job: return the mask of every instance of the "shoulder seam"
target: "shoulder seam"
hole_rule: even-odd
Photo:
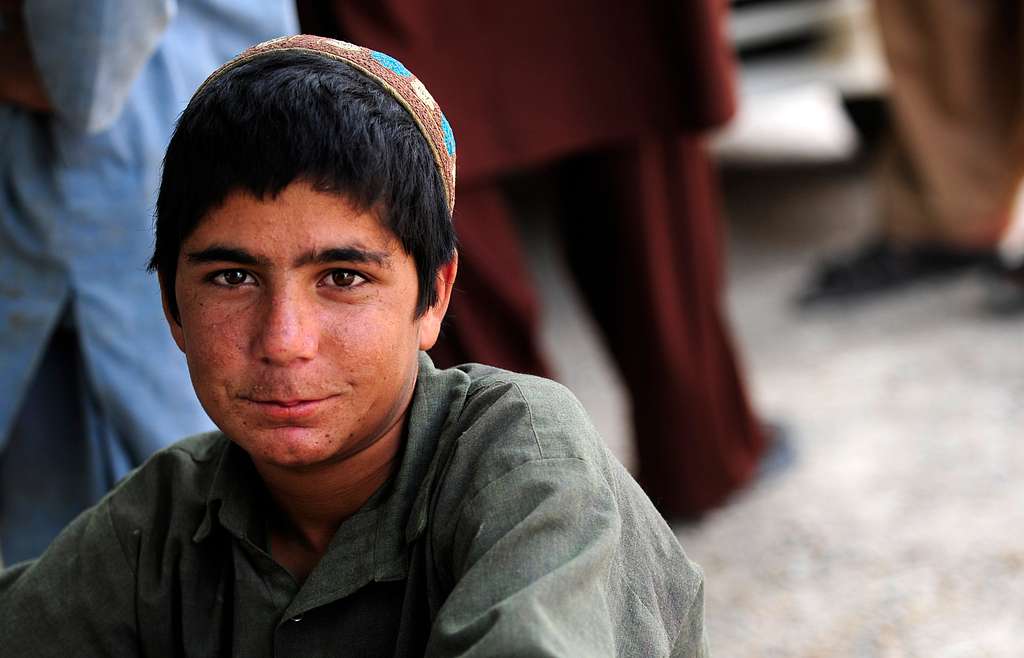
[[[546,459],[543,448],[536,430],[533,410],[529,400],[524,392],[517,382],[510,382],[519,394],[527,409],[529,416],[530,429],[534,439],[539,454],[541,459]]]
[[[126,547],[116,524],[114,520],[111,506],[108,502],[104,506],[107,519],[110,524],[121,550],[121,554],[134,580],[137,576],[137,572],[129,557],[129,553]]]
[[[703,571],[698,565],[694,565],[699,575],[698,585],[690,594],[689,600],[687,604],[685,614],[680,617],[679,626],[675,633],[671,647],[673,651],[678,644],[681,635],[686,628],[685,620],[689,617],[693,608],[699,601],[699,595],[704,586],[704,576]]]
[[[555,457],[540,457],[522,462],[505,471],[480,488],[473,492],[472,496],[463,503],[460,507],[464,507],[486,490],[499,481],[521,469],[531,465],[535,465],[539,463],[546,463],[562,461],[570,461],[588,464],[587,460],[579,456],[559,456]]]
[[[177,453],[187,456],[192,462],[201,463],[216,459],[219,453],[212,454],[204,458],[182,445],[182,441],[189,441],[195,438],[216,433],[218,431],[213,431],[187,437],[169,446],[162,451],[166,454]],[[203,451],[210,452],[214,452],[215,445],[205,445]]]
[[[562,461],[571,461],[586,464],[588,461],[578,456],[560,456],[556,457],[541,457],[523,462],[504,472],[499,475],[474,491],[458,506],[456,526],[463,517],[462,511],[468,507],[475,501],[486,491],[494,485],[509,476],[524,468],[542,463],[548,463]]]
[[[530,431],[534,439],[540,459],[546,459],[536,428],[532,406],[528,398],[518,382],[511,379],[499,379],[495,378],[494,380],[482,385],[476,390],[468,394],[466,398],[467,403],[469,399],[487,391],[503,386],[510,387],[509,390],[514,389],[519,396],[526,408],[529,416]],[[463,432],[467,432],[471,430],[480,419],[477,419],[468,427]]]

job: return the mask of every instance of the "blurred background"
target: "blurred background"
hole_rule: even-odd
[[[714,655],[792,657],[1024,656],[1024,641],[1017,629],[1024,598],[1024,504],[1022,428],[1024,413],[1024,316],[989,272],[975,270],[821,307],[802,308],[796,300],[823,256],[856,247],[877,232],[879,158],[888,125],[885,103],[889,78],[871,2],[854,0],[734,0],[729,32],[741,58],[739,116],[714,138],[727,223],[728,307],[756,409],[787,424],[794,447],[793,464],[741,491],[697,523],[675,526],[683,546],[707,573],[707,617]],[[623,462],[633,463],[633,441],[622,386],[554,255],[547,250],[552,236],[533,235],[530,239],[537,269],[546,281],[544,336],[565,382],[578,393]],[[1020,69],[990,71],[1019,85]]]
[[[155,281],[143,273],[159,159],[174,118],[204,75],[250,42],[297,30],[341,37],[396,55],[422,79],[449,115],[459,144],[458,229],[462,243],[459,284],[443,343],[432,353],[439,364],[476,360],[555,377],[580,396],[612,450],[636,475],[706,574],[707,619],[714,655],[753,657],[1016,657],[1024,654],[1019,618],[1024,596],[1024,483],[1024,449],[1016,439],[1024,422],[1024,221],[1020,206],[1024,16],[1018,3],[935,0],[699,0],[685,3],[543,2],[298,1],[225,2],[128,3],[120,51],[94,57],[113,83],[118,101],[73,112],[76,71],[117,39],[84,43],[79,61],[38,45],[93,34],[45,3],[0,0],[0,61],[19,76],[0,76],[0,177],[0,379],[6,388],[0,420],[0,546],[9,562],[37,554],[60,527],[148,454],[175,438],[209,426],[189,394],[183,365],[164,334]],[[125,261],[137,263],[130,288],[123,277]],[[110,201],[83,209],[78,195]]]

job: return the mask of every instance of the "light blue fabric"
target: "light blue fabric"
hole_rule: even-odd
[[[376,51],[371,51],[371,56],[379,63],[401,77],[408,77],[412,75],[410,71],[398,60],[384,53]]]
[[[182,436],[212,427],[194,396],[183,357],[172,342],[163,318],[156,279],[144,269],[153,244],[152,215],[163,154],[175,121],[195,89],[210,72],[250,44],[298,31],[293,1],[282,0],[27,0],[23,12],[31,49],[55,111],[53,115],[35,114],[0,104],[0,322],[0,456],[56,323],[67,316],[79,336],[85,388],[82,403],[89,432],[82,440],[96,444],[96,463],[60,460],[45,477],[62,478],[62,471],[89,469],[97,491],[103,491],[148,455]],[[5,505],[36,482],[37,472],[7,468],[0,489]],[[0,519],[0,543],[20,531]],[[68,500],[68,509],[82,509],[94,500]]]
[[[456,150],[456,145],[454,135],[451,126],[446,118],[442,113],[442,130],[444,139],[449,155],[454,155]]]

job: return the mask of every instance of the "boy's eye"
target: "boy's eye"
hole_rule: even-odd
[[[324,279],[325,284],[333,287],[344,288],[350,288],[361,284],[367,280],[364,277],[357,273],[350,270],[340,270],[332,270]]]
[[[251,276],[243,270],[233,269],[235,270],[225,270],[218,273],[213,277],[213,281],[222,285],[231,286],[238,286],[247,283]]]

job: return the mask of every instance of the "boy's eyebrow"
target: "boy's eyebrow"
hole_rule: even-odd
[[[186,257],[189,262],[195,264],[218,262],[230,262],[248,265],[260,266],[268,264],[267,259],[250,253],[243,249],[215,244],[201,250],[187,253]]]
[[[373,251],[354,246],[347,246],[308,251],[295,260],[294,266],[298,267],[310,264],[328,264],[336,262],[371,263],[384,267],[390,267],[390,258],[388,252]]]
[[[299,267],[311,264],[328,264],[338,262],[365,263],[373,263],[383,267],[390,267],[390,258],[388,253],[364,249],[353,246],[336,247],[305,252],[294,261],[293,266]],[[224,262],[256,266],[267,266],[271,263],[267,258],[252,254],[241,248],[215,244],[200,250],[186,254],[187,260],[193,264]]]

